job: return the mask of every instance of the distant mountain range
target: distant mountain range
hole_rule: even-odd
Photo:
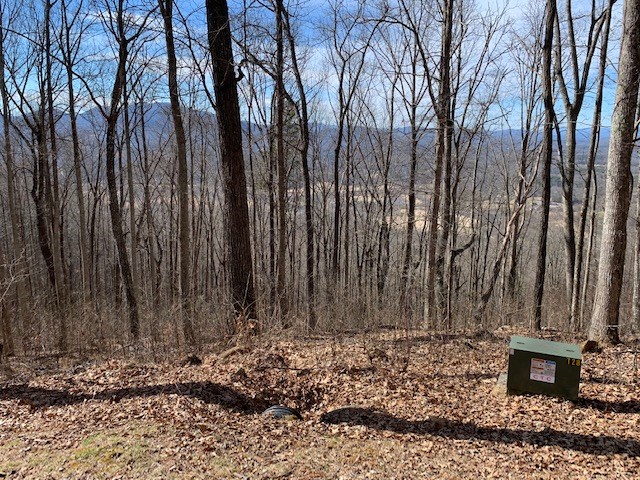
[[[149,141],[152,145],[156,139],[170,135],[172,127],[170,104],[165,102],[143,104],[145,129]],[[101,135],[105,128],[103,115],[97,107],[93,107],[84,111],[77,116],[77,123],[82,135]],[[591,128],[580,128],[577,132],[577,143],[578,163],[585,163],[589,148],[591,132]],[[211,126],[215,126],[215,113],[204,110],[192,109],[185,112],[185,120],[187,124],[195,118],[199,121]],[[607,150],[611,132],[610,127],[601,127],[599,151],[596,163],[601,164],[606,163]],[[323,148],[330,149],[332,140],[336,135],[337,127],[329,124],[317,124],[313,130],[321,133],[326,140],[321,141]],[[490,136],[497,142],[518,140],[522,134],[522,130],[517,129],[488,132]],[[70,123],[68,114],[61,112],[58,116],[57,129],[63,136],[70,133]],[[421,136],[420,145],[425,146],[433,144],[435,137],[435,130],[429,127]],[[137,126],[141,124],[140,111],[140,104],[129,106],[129,115],[132,122],[136,122]],[[397,133],[399,138],[407,139],[410,132],[408,127],[399,127]],[[356,128],[356,136],[364,132]],[[402,149],[402,139],[397,147]],[[243,127],[247,129],[249,125],[245,123]],[[564,140],[564,130],[560,130]],[[121,122],[123,117],[121,113]]]

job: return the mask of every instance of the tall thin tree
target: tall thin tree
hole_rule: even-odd
[[[314,253],[315,233],[313,218],[313,188],[311,180],[309,165],[309,152],[310,142],[309,119],[307,95],[296,51],[296,44],[294,35],[292,31],[289,13],[285,7],[283,11],[284,17],[284,32],[288,43],[291,56],[291,63],[296,82],[300,104],[296,108],[299,121],[299,126],[301,137],[300,153],[304,187],[305,207],[306,251],[306,279],[307,307],[307,325],[310,330],[315,330],[317,322],[315,303],[315,257]]]
[[[134,282],[122,224],[123,219],[122,208],[118,195],[117,179],[115,171],[117,127],[121,109],[121,101],[127,78],[126,72],[131,44],[143,34],[148,17],[153,12],[148,12],[146,17],[134,27],[132,34],[128,32],[128,25],[125,0],[117,0],[114,5],[107,3],[108,15],[105,21],[112,32],[118,48],[117,63],[117,68],[111,92],[109,110],[102,112],[106,120],[106,171],[112,232],[117,247],[120,273],[123,282],[127,300],[129,317],[129,330],[133,340],[138,341],[140,333],[140,325],[137,296],[134,286]]]
[[[551,182],[551,171],[553,140],[553,128],[555,120],[555,115],[553,99],[551,70],[552,52],[555,18],[557,14],[556,0],[547,0],[545,11],[544,34],[542,49],[542,77],[543,97],[545,112],[545,121],[543,129],[542,152],[542,195],[541,224],[538,239],[538,256],[535,281],[534,300],[534,311],[533,328],[540,331],[542,319],[542,304],[546,273],[547,251],[547,241],[549,221]]]
[[[180,250],[180,282],[182,309],[182,319],[183,331],[187,344],[194,345],[196,340],[192,322],[190,282],[191,275],[190,266],[190,223],[189,200],[189,185],[185,131],[181,106],[178,82],[178,74],[173,27],[173,6],[174,0],[157,0],[164,23],[165,38],[167,53],[169,94],[176,141],[176,151],[178,171],[179,234]]]

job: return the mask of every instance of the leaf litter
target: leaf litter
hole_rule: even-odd
[[[294,479],[535,478],[545,479],[638,478],[640,467],[640,408],[636,350],[624,345],[584,356],[579,400],[575,402],[544,396],[508,396],[495,386],[499,374],[506,371],[508,330],[485,336],[387,332],[308,339],[264,339],[228,350],[218,348],[185,362],[177,358],[156,362],[139,359],[110,359],[43,371],[24,361],[16,363],[12,376],[0,381],[0,478],[199,478]],[[283,405],[300,411],[303,419],[278,419],[261,414],[271,405]]]

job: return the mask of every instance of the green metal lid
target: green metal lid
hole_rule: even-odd
[[[566,343],[556,342],[541,339],[516,336],[512,336],[509,346],[510,349],[525,351],[562,357],[580,359],[582,358],[580,348],[578,345]]]

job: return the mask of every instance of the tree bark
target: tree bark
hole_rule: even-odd
[[[589,339],[604,343],[619,343],[619,311],[624,269],[627,234],[627,221],[631,197],[631,160],[634,144],[635,122],[640,76],[640,0],[627,0],[624,5],[623,14],[623,33],[618,68],[618,79],[611,128],[605,192],[605,210],[603,224],[599,266],[593,312],[589,332]]]
[[[117,126],[120,109],[120,103],[126,80],[126,65],[128,58],[128,44],[130,40],[125,37],[123,1],[119,0],[118,7],[116,12],[119,44],[117,70],[111,94],[111,102],[109,112],[106,118],[107,125],[106,138],[106,173],[109,197],[109,207],[113,234],[117,249],[121,277],[123,281],[129,310],[129,330],[133,340],[138,341],[140,333],[140,325],[137,300],[122,224],[122,209],[118,197],[117,181],[115,171],[116,145]]]
[[[275,87],[276,117],[276,162],[277,184],[277,238],[276,291],[277,313],[285,327],[289,326],[287,318],[288,314],[288,303],[287,292],[285,287],[286,271],[287,231],[286,215],[287,187],[284,140],[284,111],[285,103],[284,70],[284,46],[283,31],[284,27],[283,14],[284,7],[282,0],[275,0],[276,7],[275,11],[276,19],[276,83]]]
[[[306,282],[307,304],[307,327],[312,331],[316,329],[317,321],[315,305],[315,257],[314,253],[315,233],[313,219],[313,189],[308,162],[309,162],[309,152],[310,140],[308,106],[306,93],[296,53],[295,43],[291,28],[288,12],[284,8],[285,31],[291,53],[291,59],[300,101],[298,113],[302,144],[300,152],[304,186],[305,208],[306,252]]]
[[[257,319],[254,293],[250,230],[247,194],[242,145],[242,133],[237,88],[238,80],[235,75],[229,18],[226,0],[206,0],[208,31],[208,43],[213,62],[214,76],[214,89],[219,130],[222,174],[225,199],[225,229],[226,245],[229,252],[229,265],[231,300],[236,316],[236,320],[243,323],[238,327],[246,327],[245,321]]]
[[[545,14],[544,36],[542,57],[543,61],[542,72],[542,81],[545,116],[542,145],[542,187],[541,224],[538,239],[538,255],[534,291],[534,310],[533,327],[536,331],[541,329],[542,317],[542,304],[546,274],[547,246],[547,237],[549,222],[551,179],[551,171],[553,140],[553,126],[555,119],[553,100],[551,69],[551,59],[555,19],[557,12],[555,0],[547,0]]]
[[[7,322],[7,328],[15,335],[21,335],[23,319],[24,321],[27,300],[25,284],[23,277],[26,263],[26,253],[22,231],[21,218],[17,210],[14,159],[11,137],[11,117],[9,103],[9,96],[6,83],[5,72],[5,54],[4,41],[5,35],[4,20],[5,10],[4,3],[0,1],[0,96],[2,100],[3,133],[4,139],[4,153],[7,172],[7,190],[8,204],[11,227],[11,261],[15,265],[16,283],[16,307],[13,318],[13,325]],[[6,346],[5,354],[14,354],[13,348],[15,344],[10,334],[9,342]]]
[[[585,184],[577,234],[575,266],[570,315],[570,326],[572,330],[582,330],[583,318],[581,314],[581,292],[583,284],[589,283],[583,277],[584,249],[586,228],[591,197],[592,184],[594,181],[595,163],[599,142],[604,85],[608,56],[608,46],[612,7],[616,0],[609,0],[608,8],[605,12],[604,24],[601,36],[601,51],[599,61],[599,67],[593,117]],[[586,277],[589,277],[589,262],[586,266]]]
[[[83,299],[86,300],[86,295],[89,291],[91,268],[87,236],[86,208],[85,203],[81,169],[82,156],[77,125],[77,116],[76,112],[73,65],[75,56],[79,47],[79,41],[72,43],[71,36],[72,32],[74,15],[72,15],[72,23],[69,23],[69,13],[66,0],[62,0],[61,4],[62,12],[62,25],[63,31],[61,42],[64,46],[61,54],[64,61],[67,78],[67,88],[69,107],[69,113],[73,150],[73,166],[76,185],[76,196],[78,207],[79,221],[80,257],[81,271],[82,275],[81,280]]]
[[[172,21],[173,0],[159,0],[160,11],[163,17],[165,29],[165,38],[167,50],[168,74],[168,79],[171,110],[176,140],[176,148],[178,172],[179,233],[180,251],[180,282],[183,332],[186,343],[191,346],[195,345],[196,341],[192,320],[190,281],[191,275],[190,258],[191,252],[189,198],[189,182],[186,146],[186,137],[181,107],[177,76],[177,64]]]
[[[425,317],[433,328],[438,324],[438,300],[436,296],[436,279],[441,284],[444,267],[444,255],[448,241],[450,217],[449,209],[451,152],[451,146],[453,123],[451,116],[451,61],[453,37],[453,12],[454,4],[453,0],[444,0],[442,13],[443,17],[442,26],[441,46],[437,101],[433,102],[437,119],[437,138],[432,208],[429,220],[429,227],[427,273],[425,308],[426,312]],[[438,293],[443,294],[443,288],[439,288]],[[421,54],[425,57],[426,53],[422,50]],[[422,58],[427,66],[426,58]]]

